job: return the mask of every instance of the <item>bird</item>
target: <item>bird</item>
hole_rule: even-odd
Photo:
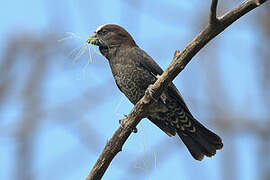
[[[122,27],[116,24],[105,24],[98,27],[88,39],[86,43],[98,46],[100,52],[108,61],[116,84],[119,89],[130,101],[134,105],[143,97],[148,86],[153,84],[163,72],[162,68],[143,50],[138,46],[132,36]],[[183,99],[181,94],[172,82],[163,92],[159,98],[155,102],[153,107],[147,116],[148,119],[169,136],[174,136],[177,134],[183,142],[194,159],[201,161],[205,157],[203,156],[211,157],[216,154],[216,151],[222,149],[223,145],[222,140],[219,136],[202,125],[198,120],[194,118]]]

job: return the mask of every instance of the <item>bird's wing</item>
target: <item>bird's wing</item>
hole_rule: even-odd
[[[148,71],[156,78],[158,78],[157,76],[162,74],[163,72],[162,68],[144,51],[138,47],[136,47],[135,50],[137,56],[139,56],[140,62],[139,60],[140,65]],[[184,100],[174,84],[172,83],[168,86],[167,91],[168,93],[172,98],[177,99],[181,106],[192,116],[192,115],[184,101]]]
[[[144,51],[138,47],[134,47],[135,51],[134,51],[136,54],[137,58],[139,61],[140,65],[148,71],[156,78],[157,78],[157,76],[162,74],[163,72],[162,68]]]

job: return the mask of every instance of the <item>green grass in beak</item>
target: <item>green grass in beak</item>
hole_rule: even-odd
[[[93,42],[98,40],[98,38],[96,37],[89,37],[87,41],[85,42],[88,44],[93,44]]]

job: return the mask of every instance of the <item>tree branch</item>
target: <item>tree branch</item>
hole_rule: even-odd
[[[212,39],[220,33],[238,19],[253,9],[259,6],[268,0],[244,0],[241,4],[218,19],[216,16],[216,12],[218,0],[212,0],[210,11],[209,23],[201,33],[195,37],[181,53],[177,50],[175,51],[173,59],[169,66],[153,85],[149,86],[144,96],[134,107],[128,116],[122,121],[121,125],[114,134],[112,138],[108,141],[102,153],[91,171],[86,179],[87,180],[96,180],[101,179],[106,170],[117,153],[121,151],[123,145],[130,135],[133,129],[135,128],[142,118],[146,117],[148,110],[153,102],[153,99],[157,99],[168,85],[185,67],[198,52]],[[149,92],[153,92],[151,96]]]
[[[214,25],[218,23],[219,22],[216,16],[217,7],[218,1],[219,0],[212,0],[210,11],[209,22],[210,25]]]

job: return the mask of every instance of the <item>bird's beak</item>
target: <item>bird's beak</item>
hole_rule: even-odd
[[[91,44],[99,46],[101,44],[98,37],[96,32],[94,32],[88,39],[86,42],[87,44]]]

